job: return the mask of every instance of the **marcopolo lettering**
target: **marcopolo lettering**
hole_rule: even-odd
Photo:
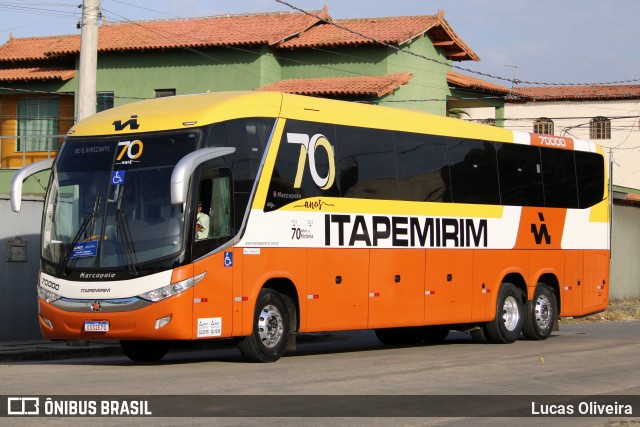
[[[116,277],[116,274],[111,272],[105,273],[86,273],[82,272],[81,274],[80,272],[80,279],[112,279]]]
[[[362,246],[373,247],[389,245],[393,247],[487,247],[488,241],[488,223],[487,219],[414,217],[398,216],[376,216],[366,217],[362,215],[329,214],[325,216],[325,246]]]

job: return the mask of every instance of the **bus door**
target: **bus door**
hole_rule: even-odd
[[[369,266],[369,249],[308,249],[308,270],[306,310],[306,331],[320,331],[362,329],[367,328],[367,297]]]
[[[371,251],[371,255],[369,279],[369,328],[379,328],[414,325],[422,325],[424,321],[424,300],[425,250],[377,249]]]
[[[446,250],[428,250],[426,254],[426,275],[424,297],[425,311],[425,323],[432,324],[468,323],[471,319],[473,295],[472,286],[474,259],[474,252],[470,250],[448,249]]]
[[[218,250],[230,241],[234,235],[233,212],[233,193],[231,171],[227,169],[205,169],[201,175],[197,197],[194,201],[193,230],[193,239],[194,277],[204,273],[204,278],[194,286],[194,338],[228,337],[232,335],[232,316],[234,253],[232,248]]]
[[[565,250],[565,273],[564,282],[561,286],[560,304],[562,316],[570,316],[580,314],[582,310],[583,298],[583,291],[585,280],[583,273],[584,265],[584,251],[580,250]]]
[[[585,277],[583,289],[583,309],[586,310],[597,307],[603,304],[607,298],[607,274],[606,267],[608,259],[606,254],[601,252],[587,252],[584,257],[584,275]]]

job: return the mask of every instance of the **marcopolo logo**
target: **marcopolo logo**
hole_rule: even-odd
[[[311,137],[307,134],[293,133],[287,133],[287,142],[291,144],[300,144],[300,153],[296,175],[294,184],[294,188],[300,188],[302,183],[302,179],[306,163],[308,159],[310,173],[314,182],[320,189],[325,190],[331,187],[335,180],[335,159],[333,149],[328,139],[323,134],[316,134]],[[319,175],[317,169],[315,153],[318,147],[322,147],[326,151],[328,158],[328,171],[325,177]]]
[[[119,120],[115,121],[112,123],[114,127],[115,131],[121,131],[127,128],[128,127],[133,130],[137,130],[140,126],[137,120],[138,115],[132,115],[130,119],[125,121]]]

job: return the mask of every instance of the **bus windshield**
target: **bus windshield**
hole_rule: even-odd
[[[184,206],[170,204],[170,178],[176,163],[183,157],[194,150],[201,137],[200,131],[187,131],[94,138],[68,138],[57,157],[46,202],[43,228],[42,257],[62,269],[107,268],[111,269],[127,268],[134,274],[138,264],[176,254],[182,249],[184,238]]]

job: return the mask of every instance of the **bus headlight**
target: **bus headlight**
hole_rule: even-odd
[[[194,277],[172,284],[138,295],[138,297],[149,301],[156,302],[160,301],[169,297],[179,294],[192,287],[195,283]]]
[[[61,296],[54,293],[39,286],[38,287],[38,296],[43,300],[48,303],[52,303],[61,298]]]

